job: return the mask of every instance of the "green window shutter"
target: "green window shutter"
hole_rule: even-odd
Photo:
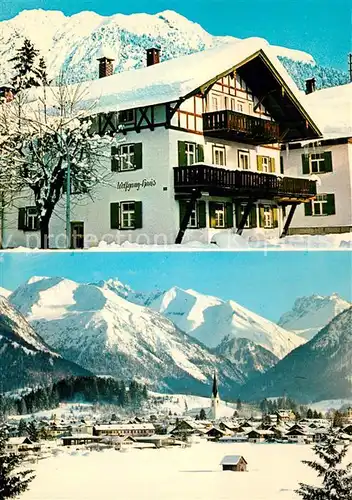
[[[111,170],[112,172],[116,172],[119,171],[119,159],[114,157],[119,154],[119,150],[118,147],[114,146],[112,146],[111,149]]]
[[[310,202],[306,202],[304,205],[305,216],[312,216],[312,201],[308,201]]]
[[[111,203],[110,206],[110,223],[111,229],[119,229],[119,203],[115,202],[117,203]]]
[[[231,202],[227,202],[225,208],[226,227],[229,228],[233,227],[233,203]]]
[[[215,203],[211,202],[209,202],[209,226],[212,228],[216,228],[215,211]]]
[[[183,220],[186,213],[187,202],[184,200],[180,200],[179,203],[179,209],[180,223],[180,227],[181,225]]]
[[[270,172],[275,172],[275,158],[270,158]]]
[[[257,170],[259,171],[263,171],[263,157],[260,155],[258,155],[257,158]]]
[[[273,227],[276,228],[278,227],[278,209],[277,207],[273,207],[272,209],[273,223]]]
[[[283,156],[280,156],[280,174],[284,174],[284,161]]]
[[[26,228],[26,209],[24,208],[19,208],[18,217],[18,229],[24,231]]]
[[[259,225],[262,229],[264,226],[264,207],[263,205],[259,205]]]
[[[249,216],[249,222],[250,228],[256,228],[257,226],[257,214],[256,205],[254,205],[251,210]]]
[[[324,153],[324,168],[325,172],[331,172],[333,171],[332,158],[332,154],[330,151]]]
[[[201,163],[204,162],[204,146],[200,144],[198,144],[197,147],[197,162]]]
[[[323,211],[324,215],[335,215],[336,212],[335,207],[335,195],[333,194],[327,194],[327,202],[323,204]]]
[[[134,144],[134,167],[137,171],[137,169],[142,169],[143,165],[143,164],[142,143],[138,143]]]
[[[187,166],[186,154],[185,149],[185,142],[181,141],[178,141],[178,158],[179,166],[182,167]]]
[[[137,201],[136,203],[135,201],[135,222],[134,227],[135,229],[139,229],[142,228],[142,203],[141,201]]]
[[[201,228],[205,228],[206,226],[206,205],[205,201],[201,200],[197,202],[198,218],[198,227]]]
[[[303,154],[301,155],[302,161],[302,173],[305,174],[309,174],[310,172],[309,159],[309,155]]]

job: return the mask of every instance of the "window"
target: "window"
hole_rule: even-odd
[[[226,165],[225,150],[225,148],[223,147],[214,146],[213,149],[213,162],[215,165],[224,166]]]
[[[312,204],[312,215],[322,215],[326,213],[325,205],[327,202],[327,195],[325,194],[318,194]]]
[[[237,111],[243,113],[244,111],[244,102],[240,101],[237,101]]]
[[[249,170],[250,168],[250,161],[249,152],[247,151],[243,151],[239,150],[238,153],[238,167],[241,169],[245,170]]]
[[[197,228],[198,226],[197,213],[196,206],[195,204],[192,210],[188,225],[189,228]]]
[[[128,110],[120,111],[119,114],[119,122],[122,123],[129,123],[134,122],[134,110],[132,109],[133,110]]]
[[[250,114],[250,116],[253,112],[253,106],[250,102],[248,105],[248,114]]]
[[[263,156],[262,159],[262,171],[265,172],[269,172],[270,170],[270,164],[269,157]]]
[[[273,218],[272,207],[270,206],[264,206],[263,215],[264,228],[272,228],[273,226]]]
[[[234,98],[231,98],[231,110],[234,111],[236,110],[236,102]]]
[[[310,157],[310,169],[311,173],[317,173],[324,172],[325,170],[325,159],[324,155],[319,153],[320,154],[311,154]]]
[[[215,223],[215,227],[220,228],[224,228],[225,226],[225,205],[222,203],[218,203],[214,204],[214,213]]]
[[[18,229],[25,231],[35,231],[39,229],[39,222],[37,212],[37,207],[24,207],[19,209],[18,222]]]
[[[213,95],[212,98],[212,111],[218,111],[220,108],[220,96]]]
[[[120,169],[121,171],[132,170],[134,169],[134,144],[130,144],[126,145],[122,145],[120,148]]]
[[[118,202],[110,204],[110,213],[111,229],[137,229],[142,227],[142,202],[138,201],[123,201],[125,202],[118,203]]]
[[[226,95],[224,98],[224,108],[227,109],[228,109],[229,101],[229,99]]]
[[[122,203],[121,204],[121,228],[134,228],[135,216],[135,206],[134,202],[124,202]]]
[[[195,163],[196,161],[196,145],[197,144],[193,143],[186,142],[185,145],[186,165],[189,166]]]

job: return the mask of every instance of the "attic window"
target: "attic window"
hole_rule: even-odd
[[[119,122],[122,123],[129,123],[134,122],[134,110],[133,109],[129,110],[119,111]]]

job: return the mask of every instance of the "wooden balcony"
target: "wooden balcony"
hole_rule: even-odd
[[[210,195],[230,196],[235,198],[268,199],[277,199],[278,201],[297,202],[307,201],[316,195],[316,181],[299,178],[277,176],[273,174],[261,173],[249,171],[236,170],[232,170],[201,164],[187,167],[178,167],[174,168],[174,186],[176,197],[189,194],[196,191],[201,192],[206,192]]]
[[[260,118],[229,110],[222,110],[203,114],[203,131],[204,135],[223,139],[231,140],[256,145],[280,142],[280,134],[279,125],[274,122]]]

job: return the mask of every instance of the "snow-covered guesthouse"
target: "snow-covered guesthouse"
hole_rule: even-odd
[[[304,174],[287,176],[280,162],[280,144],[317,139],[322,134],[303,104],[302,95],[266,41],[258,38],[252,38],[229,43],[213,49],[160,63],[158,49],[148,49],[146,68],[113,74],[113,58],[104,52],[99,59],[99,79],[88,83],[84,105],[92,109],[93,126],[100,135],[108,133],[119,138],[118,145],[111,148],[109,164],[112,178],[109,186],[100,186],[94,199],[88,198],[79,203],[72,203],[71,215],[72,247],[95,246],[99,241],[134,242],[142,244],[160,244],[196,240],[207,242],[219,231],[243,233],[259,229],[271,236],[287,233],[295,206],[308,203],[316,196],[316,182]],[[37,239],[28,237],[37,231],[33,201],[30,197],[18,200],[15,211],[7,220],[3,240],[6,241],[6,232],[11,236],[10,245],[32,246]],[[50,224],[51,247],[65,246],[65,239],[54,238],[65,233],[64,203],[62,212],[55,215]],[[17,211],[22,213],[19,226]]]
[[[313,112],[324,136],[319,140],[295,141],[282,147],[282,160],[286,174],[292,176],[302,176],[308,179],[313,173],[318,179],[318,189],[319,193],[315,199],[297,209],[290,228],[290,234],[317,234],[349,232],[352,228],[352,83],[326,89],[316,90],[314,83],[303,100],[305,108]]]

